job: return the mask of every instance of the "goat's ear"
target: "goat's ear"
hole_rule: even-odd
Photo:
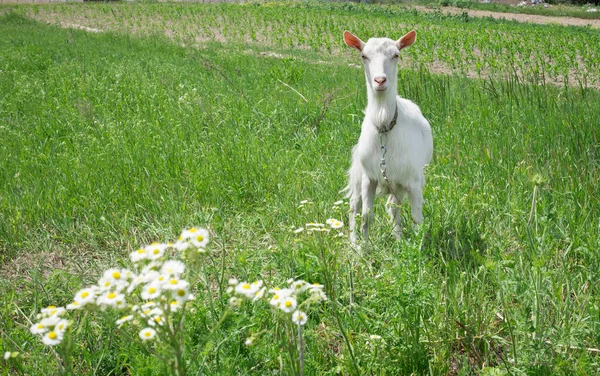
[[[408,47],[414,43],[416,39],[416,31],[412,30],[409,32],[397,41],[396,44],[399,50]]]
[[[345,44],[356,49],[360,51],[362,51],[363,47],[364,47],[365,43],[357,37],[348,31],[344,31],[344,40]]]

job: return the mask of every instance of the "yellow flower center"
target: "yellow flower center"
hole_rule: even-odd
[[[204,240],[204,236],[200,235],[199,234],[196,238],[196,239],[198,242],[202,242]]]
[[[153,250],[153,254],[156,255],[160,253],[160,250],[157,248]]]
[[[148,290],[148,292],[152,294],[156,292],[157,291],[156,288],[152,287],[151,286]]]
[[[147,337],[151,337],[152,335],[153,334],[149,331],[148,331],[144,333],[144,336]]]
[[[196,228],[192,228],[188,231],[192,233],[193,233],[197,231],[197,229]]]
[[[182,289],[180,289],[177,291],[177,295],[181,297],[185,296],[186,295],[186,291]]]
[[[279,295],[275,295],[274,294],[273,299],[278,300],[280,298]]]
[[[288,300],[288,301],[285,302],[285,306],[288,308],[292,306],[292,302]]]
[[[85,298],[90,295],[89,294],[87,291],[84,291],[81,295],[82,298]]]
[[[44,325],[40,323],[37,325],[38,330],[39,329],[43,329],[44,327]]]
[[[168,282],[170,283],[168,284],[175,285],[179,282],[175,279],[172,279]]]
[[[144,254],[146,251],[143,249],[138,249],[137,252],[139,254]]]
[[[115,294],[117,293],[111,292],[106,296],[110,299],[112,299],[116,298],[117,295]]]
[[[162,319],[161,318],[160,316],[157,316],[154,318],[155,322],[160,323]]]
[[[115,279],[120,279],[121,275],[120,272],[116,271],[112,273],[112,277]]]
[[[247,284],[247,283],[243,285],[242,288],[245,289],[249,289],[251,288],[250,284]]]
[[[48,337],[51,339],[56,339],[57,337],[57,336],[56,332],[52,331],[50,333],[49,331]]]

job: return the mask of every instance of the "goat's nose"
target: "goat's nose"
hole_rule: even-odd
[[[387,80],[385,76],[377,76],[379,77],[375,77],[374,80],[378,85],[383,85],[386,81]]]

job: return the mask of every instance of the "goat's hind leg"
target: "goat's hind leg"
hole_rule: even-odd
[[[413,220],[416,224],[422,224],[424,219],[422,212],[423,202],[422,187],[415,187],[408,190],[409,198],[410,196],[411,212],[411,216]]]
[[[349,227],[350,235],[350,242],[356,246],[358,241],[357,237],[356,226],[356,219],[358,215],[361,211],[362,205],[362,201],[360,192],[353,192],[350,198],[350,206],[351,210],[348,223]]]

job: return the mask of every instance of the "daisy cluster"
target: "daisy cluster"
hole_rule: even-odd
[[[62,307],[49,306],[49,307],[42,309],[37,316],[38,322],[33,324],[30,328],[30,332],[35,335],[42,335],[42,340],[45,345],[52,346],[56,345],[62,342],[65,332],[69,325],[68,320],[62,317],[66,310]]]
[[[159,329],[168,322],[171,314],[183,308],[187,302],[195,298],[190,291],[190,284],[182,278],[186,265],[178,260],[168,260],[166,257],[169,250],[181,251],[186,260],[205,253],[209,238],[207,229],[193,228],[183,231],[177,242],[168,244],[154,243],[138,249],[130,254],[130,258],[134,265],[133,269],[113,268],[106,270],[95,285],[81,289],[75,295],[72,302],[66,306],[66,310],[101,310],[114,309],[121,310],[126,314],[115,322],[119,327],[130,321],[145,327],[138,334],[143,341],[154,339]],[[66,327],[67,323],[59,320],[61,314],[65,312],[65,308],[48,308],[40,313],[42,320],[31,328],[31,333],[44,335],[43,340],[46,345],[55,345],[61,342],[64,330],[55,329],[62,325]]]
[[[282,288],[277,287],[269,290],[270,297],[267,297],[271,306],[281,312],[291,315],[292,322],[299,325],[304,325],[307,320],[307,314],[299,308],[309,309],[310,304],[326,301],[327,297],[323,290],[324,286],[318,283],[311,283],[301,280],[290,279],[287,281],[288,287]],[[262,299],[265,295],[266,289],[263,285],[263,281],[256,281],[251,283],[245,282],[240,282],[235,279],[230,279],[229,284],[228,293],[233,294],[229,301],[232,306],[239,307],[244,299],[250,300],[256,302]]]
[[[300,227],[293,229],[293,232],[297,234],[307,230],[308,233],[321,232],[329,232],[332,230],[340,230],[344,226],[343,222],[334,218],[331,218],[326,221],[326,224],[315,222],[306,223],[304,227]]]

